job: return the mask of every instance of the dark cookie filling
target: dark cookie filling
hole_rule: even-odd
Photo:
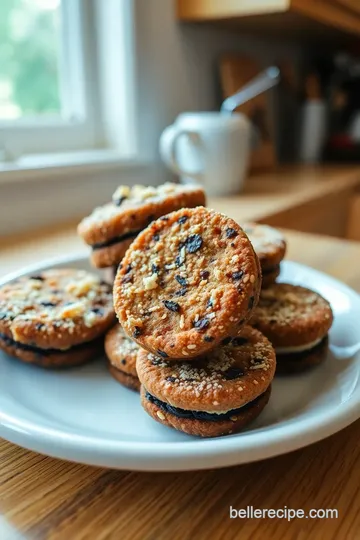
[[[264,268],[262,268],[262,276],[267,275],[279,270],[279,264],[271,266]]]
[[[1,340],[5,345],[16,348],[21,350],[31,352],[43,356],[49,356],[55,354],[66,354],[77,350],[81,350],[88,347],[94,347],[95,344],[101,344],[102,338],[97,338],[91,341],[75,345],[67,349],[56,349],[52,348],[44,349],[34,346],[21,343],[14,340],[8,336],[0,332],[0,344]]]
[[[286,361],[301,361],[307,358],[311,354],[321,352],[324,347],[327,347],[328,343],[328,338],[327,334],[318,344],[313,347],[313,348],[298,352],[286,353],[276,353],[277,361],[286,363]]]
[[[141,230],[130,231],[120,236],[115,237],[103,242],[96,243],[91,245],[92,250],[103,249],[101,248],[109,247],[116,244],[128,239],[135,238],[137,237],[140,232],[144,229],[139,229]]]
[[[219,414],[212,414],[207,412],[201,411],[194,411],[186,410],[176,407],[170,405],[156,398],[146,391],[145,396],[149,401],[164,411],[178,417],[193,420],[197,420],[214,422],[218,422],[230,419],[238,414],[240,414],[248,409],[254,405],[259,401],[263,394],[262,394],[252,401],[239,408],[230,410],[225,413]]]

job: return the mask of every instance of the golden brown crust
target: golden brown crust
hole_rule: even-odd
[[[257,302],[261,283],[259,263],[252,246],[240,227],[230,218],[202,207],[192,209],[183,209],[163,217],[153,223],[138,236],[126,254],[118,271],[114,286],[114,303],[119,320],[125,331],[143,347],[156,354],[173,358],[192,358],[204,353],[220,343],[222,339],[237,332],[250,316]]]
[[[317,293],[304,287],[281,283],[276,283],[261,292],[260,299],[252,318],[250,324],[260,330],[270,340],[274,347],[300,346],[317,340],[324,337],[328,333],[333,321],[333,315],[329,302]]]
[[[268,402],[271,394],[271,387],[269,387],[261,397],[259,397],[255,404],[247,408],[242,412],[238,412],[232,419],[213,422],[194,419],[180,418],[168,412],[162,410],[156,405],[148,400],[145,396],[145,390],[143,386],[141,389],[141,403],[145,411],[156,421],[164,425],[194,436],[207,437],[212,437],[236,433],[258,417]]]
[[[285,255],[286,251],[286,241],[281,232],[271,226],[254,223],[246,223],[241,225],[251,241],[260,261],[263,271],[267,268],[277,265],[281,262]]]
[[[277,354],[277,365],[276,374],[294,374],[302,372],[312,368],[324,362],[326,359],[328,351],[328,337],[325,337],[319,345],[307,351],[301,353],[285,354]]]
[[[138,345],[126,335],[120,325],[118,324],[108,331],[105,337],[105,351],[110,363],[116,368],[129,375],[137,377],[136,366],[136,361],[139,349]]]
[[[44,349],[67,349],[75,345],[93,340],[105,333],[108,328],[114,323],[115,319],[112,303],[111,287],[105,283],[101,281],[99,277],[82,270],[66,269],[51,269],[34,276],[22,277],[1,287],[0,292],[0,333],[18,342]]]
[[[132,390],[139,392],[140,390],[140,382],[137,376],[130,375],[111,365],[111,363],[108,363],[108,369],[110,373],[113,377],[115,379],[121,384],[126,387]]]
[[[110,246],[97,249],[91,251],[90,259],[93,266],[97,268],[105,268],[109,267],[116,266],[120,263],[124,256],[127,250],[133,241],[134,237],[130,239],[124,240],[115,244]]]
[[[274,376],[276,365],[275,353],[270,343],[261,333],[250,327],[245,327],[226,345],[212,351],[202,358],[188,362],[173,362],[155,356],[143,350],[139,351],[137,362],[137,371],[140,381],[153,396],[171,405],[188,410],[207,411],[224,411],[237,408],[253,400],[267,389]]]
[[[88,245],[105,242],[128,232],[145,228],[151,221],[163,215],[183,207],[193,207],[205,204],[205,195],[203,189],[198,186],[184,186],[176,184],[165,184],[157,188],[138,186],[131,188],[128,197],[118,206],[113,202],[98,208],[89,216],[81,221],[78,227],[78,233]],[[140,187],[144,189],[141,193]]]
[[[97,339],[86,344],[80,348],[76,347],[70,349],[65,352],[61,351],[55,352],[48,354],[43,354],[40,350],[36,352],[20,349],[15,343],[11,344],[0,337],[0,349],[11,356],[18,358],[24,362],[40,366],[45,368],[54,369],[79,366],[94,359],[103,352],[103,338]]]

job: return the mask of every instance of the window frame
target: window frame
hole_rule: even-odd
[[[135,127],[134,87],[135,67],[134,13],[132,0],[62,0],[62,34],[64,49],[60,68],[66,75],[60,89],[63,96],[70,96],[70,100],[65,99],[65,118],[29,118],[10,121],[0,119],[0,182],[2,170],[9,173],[13,165],[17,172],[26,162],[26,158],[36,156],[41,163],[41,155],[45,156],[47,163],[52,154],[62,154],[60,162],[64,164],[64,153],[69,153],[69,161],[78,160],[85,163],[88,155],[92,162],[97,152],[101,154],[101,162],[104,162],[104,150],[109,150],[109,159],[114,160],[114,151],[118,158],[133,159],[137,154]]]

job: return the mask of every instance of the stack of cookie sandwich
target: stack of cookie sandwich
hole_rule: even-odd
[[[278,230],[269,226],[256,223],[246,223],[241,225],[251,242],[259,259],[262,273],[262,288],[264,289],[272,285],[276,280],[280,273],[280,264],[284,257],[286,252],[286,241],[282,233]]]
[[[182,185],[170,183],[166,183],[157,187],[137,185],[132,187],[126,186],[120,186],[113,195],[111,202],[95,209],[88,217],[84,218],[78,226],[78,233],[91,248],[91,263],[98,268],[117,267],[124,256],[127,249],[139,233],[152,221],[163,215],[183,207],[194,207],[205,204],[205,195],[203,189],[198,186]]]
[[[255,223],[247,223],[242,226],[253,245],[259,259],[262,271],[262,289],[258,305],[250,322],[251,326],[260,330],[271,342],[275,349],[277,357],[277,373],[293,374],[304,371],[323,362],[327,357],[328,343],[327,334],[332,324],[333,316],[330,305],[321,295],[307,288],[283,283],[275,283],[280,272],[280,264],[286,253],[286,240],[280,231],[269,226]]]
[[[110,329],[105,337],[105,351],[107,359],[109,372],[120,384],[132,390],[139,391],[140,389],[140,383],[136,369],[136,362],[138,354],[141,349],[137,343],[127,335],[124,332],[120,324],[118,324]]]
[[[261,286],[261,273],[258,259],[248,238],[238,224],[228,217],[202,207],[184,209],[165,215],[153,222],[137,236],[119,266],[114,285],[114,304],[119,321],[128,337],[137,343],[136,370],[141,386],[141,402],[146,412],[159,422],[190,434],[201,436],[216,436],[236,432],[259,415],[268,401],[276,365],[275,352],[267,338],[247,324],[257,304]],[[121,357],[117,365],[121,368]]]
[[[277,357],[277,373],[298,373],[321,363],[326,359],[328,347],[328,333],[333,321],[333,314],[329,302],[318,293],[304,287],[285,283],[276,283],[261,292],[260,299],[250,323],[254,327],[260,330],[271,342],[275,349]]]
[[[97,357],[103,350],[104,334],[115,322],[111,287],[94,275],[82,270],[70,269],[52,269],[17,279],[0,288],[0,348],[9,354],[25,362],[51,368],[60,368],[78,365]]]
[[[275,349],[277,357],[277,373],[284,373],[289,374],[301,372],[322,362],[327,358],[328,340],[327,335],[333,320],[333,316],[330,305],[321,295],[307,288],[283,283],[275,283],[280,272],[280,264],[286,253],[286,241],[281,232],[270,226],[254,223],[245,223],[242,227],[248,236],[258,256],[262,271],[262,289],[259,302],[250,323],[254,327],[260,330],[271,342]]]

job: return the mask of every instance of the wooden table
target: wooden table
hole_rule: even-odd
[[[0,540],[11,540],[18,538],[36,539],[95,540],[107,539],[122,540],[180,540],[283,539],[357,540],[360,534],[360,449],[359,440],[360,420],[343,431],[321,442],[290,454],[260,462],[226,469],[183,473],[138,473],[108,470],[64,462],[21,449],[5,441],[0,442]],[[288,258],[313,266],[338,278],[360,291],[360,244],[324,237],[287,232],[289,243]],[[0,274],[44,257],[84,249],[69,227],[45,235],[0,245]],[[229,506],[239,509],[252,505],[256,508],[292,508],[296,509],[327,508],[338,509],[339,519],[299,519],[289,522],[278,519],[251,520],[229,519]]]

